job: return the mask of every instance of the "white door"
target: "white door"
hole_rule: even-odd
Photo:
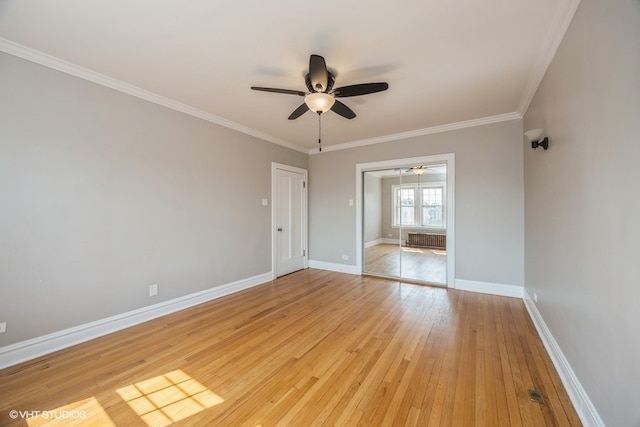
[[[275,167],[275,206],[274,213],[275,267],[277,277],[306,268],[306,171]]]

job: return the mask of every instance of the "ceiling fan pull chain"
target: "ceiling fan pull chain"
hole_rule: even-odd
[[[319,148],[319,152],[323,151],[322,150],[321,143],[321,111],[318,111],[319,125],[318,140]]]

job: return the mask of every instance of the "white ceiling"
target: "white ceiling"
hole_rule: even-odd
[[[0,49],[257,136],[307,152],[317,147],[318,117],[308,112],[294,122],[286,119],[302,102],[302,97],[253,91],[251,85],[303,90],[310,53],[324,55],[328,68],[336,74],[336,87],[359,83],[386,81],[391,86],[387,92],[342,99],[358,116],[350,121],[330,112],[322,115],[323,148],[328,149],[379,141],[454,127],[513,118],[523,114],[572,17],[579,0],[467,0],[321,1],[282,0],[273,2],[257,0],[134,0],[123,2],[108,0],[0,0]]]

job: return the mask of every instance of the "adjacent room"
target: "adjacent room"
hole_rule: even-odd
[[[447,285],[446,271],[447,199],[446,164],[421,165],[363,172],[363,216],[362,220],[364,248],[363,273],[413,280],[434,285]]]
[[[640,426],[637,398],[640,368],[638,261],[640,157],[640,0],[485,1],[303,2],[104,2],[0,0],[0,426],[70,425],[140,426],[475,425]]]

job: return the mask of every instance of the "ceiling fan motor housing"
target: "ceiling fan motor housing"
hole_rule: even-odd
[[[329,92],[333,87],[335,81],[335,77],[334,74],[329,71],[327,81],[328,81],[327,86],[322,92]],[[310,73],[305,74],[305,82],[306,86],[311,93],[318,92],[318,90],[313,87],[311,81]]]

